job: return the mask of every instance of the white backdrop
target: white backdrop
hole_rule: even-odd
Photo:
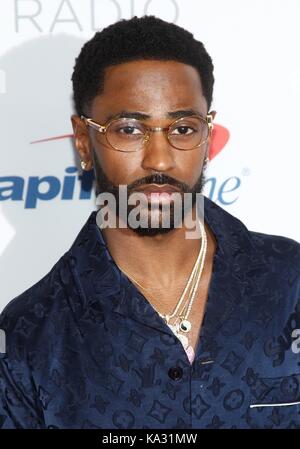
[[[95,209],[94,195],[81,191],[80,172],[71,139],[72,129],[70,119],[72,109],[70,80],[75,58],[84,42],[93,36],[96,31],[121,18],[129,18],[134,15],[153,14],[186,28],[204,43],[214,62],[216,77],[213,107],[217,112],[214,152],[223,149],[211,159],[205,193],[218,204],[243,221],[250,230],[286,236],[300,241],[299,198],[299,178],[300,146],[299,141],[300,67],[299,36],[300,0],[124,0],[0,0],[0,229],[0,275],[1,283],[0,310],[13,298],[44,276],[58,259],[70,246],[91,211]],[[36,143],[30,142],[59,136],[63,138]],[[230,138],[225,145],[226,132]]]

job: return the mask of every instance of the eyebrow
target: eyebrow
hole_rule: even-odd
[[[153,117],[151,115],[136,111],[131,111],[123,110],[118,113],[116,113],[108,115],[105,121],[106,123],[113,119],[122,118],[131,118],[139,120],[146,120]],[[194,109],[184,109],[182,110],[170,111],[166,113],[167,118],[172,118],[176,119],[182,117],[187,117],[195,115],[199,115],[203,116],[200,112]]]

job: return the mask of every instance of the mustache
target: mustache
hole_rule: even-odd
[[[154,184],[161,185],[167,184],[173,186],[177,188],[181,191],[184,192],[188,192],[190,188],[189,187],[188,185],[173,178],[164,174],[158,173],[157,174],[149,175],[136,181],[132,183],[127,186],[129,192],[130,191],[131,191],[138,187],[142,185]]]

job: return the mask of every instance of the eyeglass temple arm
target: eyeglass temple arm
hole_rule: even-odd
[[[80,118],[89,126],[90,126],[95,129],[99,132],[101,133],[105,132],[106,128],[105,126],[95,123],[93,120],[82,115],[81,116]]]

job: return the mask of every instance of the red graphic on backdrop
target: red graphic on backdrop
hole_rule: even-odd
[[[211,160],[217,155],[221,152],[227,143],[230,137],[230,134],[228,129],[220,125],[214,123],[214,127],[212,133],[212,137],[210,149],[209,154],[209,159]]]
[[[209,154],[209,159],[211,160],[222,151],[225,146],[230,138],[230,134],[228,129],[218,124],[214,124],[212,135],[212,139]],[[40,143],[51,141],[64,139],[69,138],[74,138],[74,134],[66,134],[64,135],[57,136],[36,140],[29,143],[33,144]]]
[[[63,139],[68,138],[72,138],[75,136],[72,134],[65,134],[67,135],[63,135],[51,137],[38,140],[30,142],[30,144],[34,144],[39,143],[50,141]]]

